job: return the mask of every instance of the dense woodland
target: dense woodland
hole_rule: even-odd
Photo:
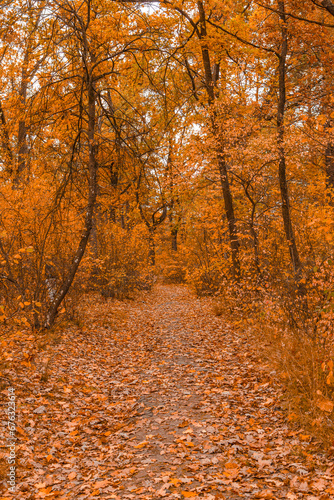
[[[199,296],[215,296],[215,313],[257,337],[274,361],[293,402],[296,419],[300,411],[318,434],[331,428],[334,399],[333,351],[334,245],[333,235],[334,143],[334,4],[329,0],[178,0],[174,1],[96,0],[2,0],[0,23],[0,320],[3,329],[46,331],[62,320],[72,321],[82,300],[97,293],[105,298],[128,299],[160,282],[186,284]]]

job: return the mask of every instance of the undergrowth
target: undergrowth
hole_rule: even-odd
[[[258,351],[261,357],[273,367],[284,390],[285,398],[283,404],[288,411],[288,421],[298,423],[323,442],[327,448],[334,447],[334,334],[334,317],[333,266],[331,261],[327,260],[313,270],[312,274],[303,283],[303,293],[299,294],[292,280],[278,280],[272,284],[264,283],[254,285],[254,281],[243,282],[242,285],[227,285],[222,287],[214,306],[214,313],[218,316],[228,317],[234,328],[253,338],[255,344],[262,347]]]

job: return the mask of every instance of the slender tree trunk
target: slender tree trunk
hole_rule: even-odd
[[[277,126],[278,136],[277,141],[278,145],[279,167],[279,181],[282,205],[282,214],[285,234],[289,247],[290,256],[294,271],[295,277],[299,277],[302,266],[296,243],[292,224],[290,204],[286,174],[286,158],[284,146],[285,135],[284,120],[286,101],[286,61],[288,49],[288,37],[284,1],[278,1],[278,6],[279,14],[282,25],[281,31],[282,37],[278,71],[279,79],[279,94],[277,116]]]
[[[239,281],[241,273],[241,269],[239,257],[239,247],[240,247],[235,220],[232,194],[230,189],[226,163],[223,158],[219,158],[219,166],[220,180],[222,188],[224,200],[226,216],[227,217],[229,233],[230,244],[232,256],[232,267],[234,279],[237,281]]]
[[[256,272],[259,276],[261,276],[261,272],[259,256],[259,246],[258,237],[255,229],[253,220],[251,220],[250,225],[250,232],[252,237],[254,254],[254,264]]]
[[[334,144],[332,141],[328,140],[328,141],[325,152],[325,159],[326,179],[326,183],[327,189],[331,190],[334,194]]]
[[[28,148],[27,141],[27,130],[26,121],[24,116],[25,112],[27,92],[27,77],[25,69],[23,67],[22,73],[22,77],[21,86],[19,94],[21,113],[23,116],[23,118],[19,120],[18,129],[18,133],[17,168],[15,181],[18,183],[20,182],[22,175],[26,168]]]
[[[225,153],[218,128],[216,112],[212,109],[212,127],[213,133],[219,145],[217,152],[217,157],[218,167],[223,194],[225,208],[225,212],[228,224],[230,245],[232,257],[232,270],[234,279],[239,282],[241,275],[241,269],[239,255],[240,244],[236,226],[233,198],[228,177],[227,163],[225,157]],[[201,0],[197,2],[200,21],[200,35],[202,58],[205,77],[205,86],[208,98],[208,103],[210,107],[214,105],[216,99],[215,92],[219,71],[216,68],[214,75],[211,69],[210,53],[205,41],[207,35],[206,28],[206,22],[204,6]]]
[[[89,188],[88,201],[84,227],[78,247],[71,264],[67,275],[57,292],[50,306],[45,318],[44,327],[49,329],[53,324],[56,317],[58,308],[68,292],[73,282],[74,278],[84,254],[92,228],[97,192],[97,165],[96,156],[95,133],[95,128],[96,114],[95,110],[96,104],[96,97],[92,82],[88,81],[88,86],[88,148],[89,160],[88,164],[89,168]]]
[[[155,231],[150,229],[149,230],[149,263],[151,266],[155,266],[156,262],[155,242],[154,237]]]
[[[4,151],[4,155],[6,168],[9,174],[13,174],[13,155],[10,144],[10,139],[5,116],[1,100],[0,103],[0,128],[1,146]]]
[[[171,247],[173,252],[177,252],[178,250],[178,244],[177,240],[178,232],[178,228],[174,226],[171,230],[171,237],[172,239],[171,244],[172,242]]]

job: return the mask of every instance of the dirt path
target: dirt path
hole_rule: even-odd
[[[195,299],[185,287],[158,285],[152,293],[144,295],[140,301],[121,303],[111,302],[90,304],[78,328],[66,331],[61,341],[36,354],[36,364],[29,373],[16,378],[13,371],[7,371],[17,388],[19,403],[19,487],[15,499],[55,498],[60,499],[86,499],[95,498],[152,500],[193,498],[210,500],[223,499],[256,498],[324,500],[334,498],[334,464],[316,451],[304,431],[290,429],[280,408],[278,389],[272,383],[267,371],[261,368],[247,343],[230,329],[226,321],[213,315],[209,299]]]

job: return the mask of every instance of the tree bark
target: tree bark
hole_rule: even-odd
[[[327,189],[328,189],[334,193],[334,146],[333,142],[329,140],[326,147],[325,154],[325,159],[326,179],[326,183]]]
[[[241,268],[239,256],[239,252],[240,246],[235,219],[233,198],[230,186],[224,148],[221,139],[219,135],[216,112],[212,109],[212,127],[213,133],[218,143],[217,154],[218,167],[223,195],[226,216],[228,224],[230,245],[232,257],[232,272],[235,280],[239,282],[241,275]],[[205,77],[205,86],[208,98],[208,103],[211,107],[215,102],[216,98],[215,93],[215,88],[217,81],[219,72],[216,67],[214,75],[211,69],[210,53],[204,40],[207,37],[205,12],[202,0],[197,2],[199,15],[200,25],[200,31],[201,51]]]
[[[26,162],[28,150],[27,139],[27,129],[25,117],[26,110],[27,92],[27,78],[26,67],[28,63],[28,48],[22,70],[20,91],[19,92],[20,108],[20,112],[23,118],[19,120],[18,129],[18,135],[17,139],[18,143],[17,158],[17,167],[15,179],[15,183],[19,183],[22,175],[26,168]]]
[[[12,174],[13,168],[13,153],[10,144],[10,139],[8,130],[5,116],[1,100],[0,103],[0,117],[1,137],[2,147],[5,153],[5,167],[9,174]]]
[[[222,188],[225,207],[225,211],[228,223],[229,236],[232,258],[232,266],[233,276],[236,281],[239,281],[241,276],[241,269],[239,257],[239,251],[240,245],[236,227],[234,211],[232,194],[230,189],[226,163],[224,158],[219,158],[218,161],[219,166],[220,180]]]
[[[88,153],[89,157],[88,161],[89,171],[89,190],[87,207],[84,227],[78,247],[71,264],[67,275],[62,284],[56,293],[47,313],[44,324],[44,328],[50,328],[54,323],[57,313],[59,307],[69,290],[72,284],[81,261],[84,255],[92,228],[97,192],[97,165],[96,156],[95,133],[95,128],[96,114],[95,110],[96,104],[96,95],[91,78],[88,84],[88,132],[87,136],[88,142]]]
[[[177,239],[178,233],[178,228],[174,226],[171,230],[171,235],[172,243],[171,245],[173,253],[178,251],[178,243]]]
[[[279,78],[277,120],[277,139],[279,163],[279,182],[282,206],[282,215],[286,239],[288,243],[290,256],[295,276],[298,279],[302,267],[295,239],[291,217],[291,212],[286,172],[286,158],[284,145],[285,135],[285,127],[284,121],[286,102],[286,61],[288,50],[288,34],[287,30],[284,0],[278,2],[279,16],[282,24],[281,33],[281,48],[279,58],[278,74]]]
[[[155,231],[153,228],[149,228],[149,263],[151,266],[155,266],[156,262],[155,242],[154,237]]]

